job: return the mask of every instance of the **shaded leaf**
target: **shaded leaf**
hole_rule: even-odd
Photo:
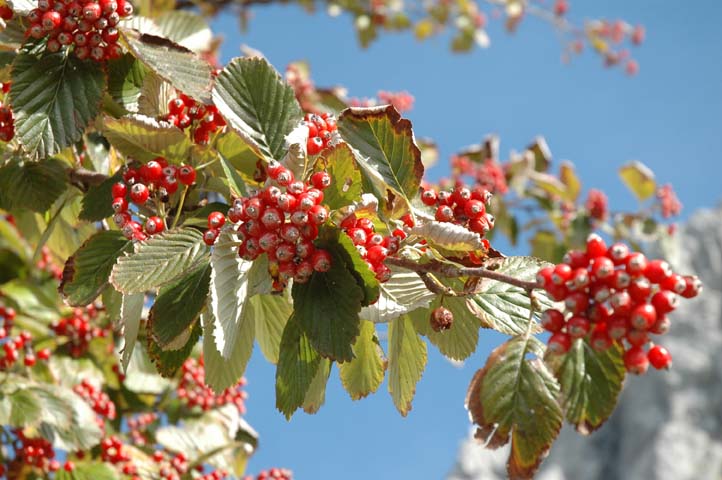
[[[256,295],[248,301],[253,311],[253,317],[255,321],[256,340],[265,358],[270,362],[274,364],[278,362],[281,339],[286,324],[292,312],[292,307],[287,299],[282,296],[274,295]]]
[[[11,90],[9,94],[15,118],[16,137],[30,157],[47,157],[78,141],[91,120],[98,114],[106,79],[99,62],[81,61],[75,56],[60,52],[52,54],[46,54],[39,58],[33,55],[22,53],[17,56],[13,63]]]
[[[143,292],[132,294],[123,294],[120,313],[120,324],[124,338],[124,344],[122,354],[122,362],[124,371],[127,371],[128,367],[138,335],[144,303],[145,296]]]
[[[329,359],[322,358],[316,373],[307,392],[302,406],[304,411],[309,414],[315,414],[325,402],[326,386],[330,374],[332,363]]]
[[[209,315],[204,317],[203,328],[203,348],[205,372],[205,382],[217,393],[237,384],[243,375],[253,350],[254,328],[253,322],[244,322],[244,328],[240,330],[228,359],[223,357],[216,346],[214,332],[215,327],[212,317]]]
[[[82,306],[90,304],[101,292],[108,283],[110,274],[119,256],[132,249],[132,242],[126,239],[120,231],[100,231],[88,240],[66,261],[59,289],[65,300],[72,306]]]
[[[126,53],[120,58],[108,61],[108,93],[115,102],[129,112],[138,112],[138,101],[140,97],[143,84],[147,71],[141,62],[131,55]]]
[[[82,202],[82,208],[79,215],[79,219],[92,222],[103,220],[113,215],[112,202],[112,188],[114,184],[122,180],[122,171],[118,171],[116,174],[108,178],[98,185],[90,187],[83,197]]]
[[[52,158],[41,162],[26,161],[22,164],[11,162],[0,168],[0,208],[7,210],[12,210],[23,208],[42,213],[48,210],[67,188],[67,176],[64,165],[59,161]]]
[[[175,376],[178,370],[191,354],[202,333],[202,329],[198,322],[196,322],[186,343],[182,348],[175,350],[169,350],[165,351],[153,340],[151,335],[146,335],[148,355],[161,376],[168,378]]]
[[[297,408],[301,407],[319,368],[321,358],[311,345],[310,341],[303,333],[294,315],[286,324],[281,342],[279,359],[276,371],[276,408],[289,420]]]
[[[182,130],[169,123],[157,121],[149,117],[133,114],[117,119],[106,117],[103,122],[104,134],[112,145],[124,155],[144,161],[148,161],[160,156],[162,156],[177,164],[186,159],[191,147],[191,142]]]

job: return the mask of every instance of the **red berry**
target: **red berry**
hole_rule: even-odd
[[[579,338],[586,336],[589,332],[591,327],[589,320],[587,318],[580,316],[572,316],[567,323],[567,331],[570,337],[574,339]]]
[[[623,317],[614,317],[609,319],[607,323],[607,328],[608,334],[612,339],[616,340],[620,340],[626,336],[628,330],[627,319]]]
[[[591,273],[593,278],[600,280],[606,279],[614,275],[614,264],[612,260],[606,257],[600,257],[593,258],[591,265]]]
[[[558,332],[564,327],[565,323],[564,317],[563,313],[558,310],[554,309],[547,309],[541,316],[541,324],[544,329],[550,332]]]
[[[161,233],[164,230],[165,226],[163,221],[160,217],[156,216],[151,216],[146,220],[145,227],[145,231],[150,235]]]
[[[630,250],[628,246],[622,243],[616,243],[610,246],[608,251],[607,256],[613,261],[614,265],[624,265],[630,253]]]
[[[41,22],[43,27],[46,31],[50,31],[60,27],[62,22],[62,18],[61,14],[55,11],[48,11],[43,14]]]
[[[645,302],[648,298],[651,293],[652,288],[650,282],[645,278],[641,277],[633,280],[629,286],[627,290],[631,297],[635,302]]]
[[[469,218],[476,219],[480,218],[486,214],[486,208],[483,202],[477,200],[471,199],[466,202],[464,206],[464,212]]]
[[[310,261],[313,267],[316,272],[325,272],[329,271],[332,265],[332,258],[330,253],[324,250],[316,250],[313,254]]]
[[[148,199],[150,195],[149,190],[145,184],[140,183],[136,183],[131,187],[130,192],[130,197],[133,203],[139,205],[143,205]]]
[[[665,347],[658,345],[654,345],[649,351],[647,355],[649,362],[656,369],[669,369],[672,364],[672,359],[671,355]]]
[[[128,203],[124,197],[115,197],[112,203],[112,208],[114,212],[118,213],[122,213],[127,211],[128,207]]]
[[[280,186],[287,186],[291,184],[295,179],[294,175],[289,169],[283,168],[277,176],[276,181]]]
[[[373,264],[379,264],[385,260],[388,254],[388,250],[384,247],[380,245],[375,245],[367,249],[367,260]]]
[[[632,328],[627,331],[626,338],[630,345],[635,346],[642,346],[646,345],[649,341],[648,335],[646,331]]]
[[[172,195],[174,193],[178,190],[178,181],[175,176],[165,176],[160,182],[160,187],[164,189],[168,195]]]
[[[641,330],[646,330],[653,326],[657,319],[657,313],[653,305],[646,303],[635,306],[633,310],[630,319],[630,324],[635,328]]]
[[[196,177],[196,171],[192,166],[188,165],[182,165],[177,171],[177,177],[179,181],[183,184],[188,186],[194,184]]]
[[[681,294],[684,298],[693,298],[700,294],[702,290],[702,284],[700,280],[697,276],[685,276],[686,288]]]
[[[310,137],[307,142],[307,150],[308,154],[313,156],[318,154],[322,151],[324,147],[324,143],[321,137],[316,136],[314,137]]]
[[[311,177],[311,182],[316,189],[323,190],[331,185],[331,178],[329,174],[324,171],[314,173]]]
[[[72,472],[75,468],[75,466],[73,462],[71,461],[66,461],[63,467],[63,469],[67,472]]]
[[[686,289],[686,282],[683,276],[675,273],[671,275],[662,281],[660,285],[662,289],[671,291],[678,294],[682,294]]]
[[[127,185],[123,182],[116,182],[112,187],[112,194],[113,198],[121,197],[125,197],[127,193]]]
[[[316,225],[320,225],[324,223],[328,220],[329,214],[328,210],[324,206],[318,205],[314,205],[308,212],[308,217],[311,222]]]
[[[586,253],[582,251],[576,250],[570,250],[564,255],[563,262],[570,265],[574,269],[584,268],[586,269],[589,263],[589,259]]]
[[[435,220],[442,222],[450,222],[454,219],[454,214],[453,210],[450,206],[446,205],[440,205],[437,209],[435,216]]]
[[[644,270],[644,275],[651,283],[658,284],[665,280],[667,278],[671,276],[673,272],[670,266],[666,261],[660,260],[653,260],[649,262]]]
[[[45,361],[49,359],[51,355],[51,350],[47,348],[43,348],[37,352],[37,357],[41,360]]]
[[[629,254],[626,261],[626,270],[630,275],[634,276],[641,275],[646,270],[647,266],[647,260],[643,253],[638,252],[634,252]]]
[[[82,14],[84,19],[90,22],[94,22],[100,18],[102,13],[102,9],[98,3],[86,3],[83,7]]]
[[[594,350],[600,352],[608,350],[612,345],[612,340],[606,330],[601,330],[599,331],[595,330],[592,334],[590,340],[591,345]]]
[[[641,347],[632,347],[624,355],[624,364],[628,372],[639,375],[646,373],[649,365],[649,361],[645,352]]]
[[[552,276],[556,267],[550,266],[546,266],[548,267],[544,267],[537,272],[536,278],[536,282],[546,289],[552,285]]]
[[[203,236],[204,243],[209,246],[212,246],[215,242],[220,232],[219,230],[214,228],[209,228],[211,229],[206,230]]]
[[[154,160],[152,160],[145,164],[140,167],[139,172],[141,179],[148,183],[156,183],[162,178],[163,174],[163,168],[161,164]]]
[[[678,305],[678,298],[676,294],[667,290],[661,290],[654,294],[651,299],[651,303],[659,316],[666,314],[676,309]]]
[[[431,189],[425,189],[421,195],[421,199],[424,204],[428,206],[432,206],[436,205],[437,201],[437,194],[435,190]]]
[[[570,266],[566,264],[562,263],[555,266],[553,273],[551,277],[551,281],[556,285],[563,285],[571,278],[572,274],[572,270]]]
[[[575,315],[578,315],[587,310],[588,304],[588,298],[586,294],[581,292],[574,292],[569,295],[565,300],[565,305],[567,309]]]
[[[220,212],[214,211],[216,212],[211,212],[208,216],[208,224],[209,228],[215,228],[217,229],[221,227],[225,224],[225,216]]]
[[[561,332],[557,332],[552,335],[549,339],[548,344],[548,349],[552,354],[559,355],[567,353],[571,347],[572,342],[572,338],[568,334]]]
[[[587,255],[591,259],[598,257],[605,256],[607,251],[607,246],[602,237],[596,234],[592,233],[587,239],[586,250]]]

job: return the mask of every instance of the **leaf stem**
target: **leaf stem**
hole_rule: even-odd
[[[176,227],[180,217],[188,191],[190,186],[186,185],[181,195],[179,202],[171,228],[172,229]]]

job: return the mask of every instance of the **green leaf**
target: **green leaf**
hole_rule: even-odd
[[[313,346],[322,356],[341,362],[348,361],[353,358],[352,344],[359,333],[359,315],[364,293],[353,274],[348,270],[342,257],[337,250],[331,250],[332,264],[330,271],[324,273],[314,272],[307,284],[293,283],[292,293],[294,304],[294,317]]]
[[[630,191],[636,196],[639,201],[643,201],[651,197],[656,192],[656,183],[654,173],[649,167],[638,161],[632,161],[619,169],[620,178]]]
[[[242,178],[252,179],[254,173],[257,167],[257,163],[260,159],[257,155],[241,137],[234,130],[229,130],[219,136],[215,144],[216,149],[225,160],[239,173]]]
[[[289,420],[297,408],[301,407],[319,368],[321,358],[311,345],[310,341],[303,333],[294,315],[286,325],[281,342],[279,360],[276,371],[276,408]]]
[[[269,160],[282,158],[285,148],[285,137],[302,119],[302,111],[295,98],[294,92],[266,60],[261,58],[234,58],[217,77],[213,91],[213,101],[230,126],[246,141],[257,154]]]
[[[407,314],[393,320],[389,326],[388,337],[388,365],[389,373],[388,388],[395,405],[402,416],[406,416],[412,407],[411,403],[415,394],[416,386],[422,375],[427,362],[427,345],[419,336],[415,330],[411,319]]]
[[[440,296],[426,309],[421,309],[414,311],[410,315],[418,332],[427,337],[431,343],[435,345],[444,356],[457,361],[463,361],[474,353],[478,344],[481,322],[472,312],[467,305],[466,299],[462,297],[444,297]],[[431,311],[442,305],[453,313],[454,319],[451,328],[438,332],[431,328],[430,321]]]
[[[9,394],[5,395],[0,394],[0,424],[12,427],[25,427],[37,423],[41,415],[43,406],[40,400],[32,391],[25,389],[19,389]]]
[[[123,382],[123,387],[132,392],[140,394],[159,395],[169,388],[175,388],[175,382],[171,380],[161,377],[158,373],[148,354],[144,345],[140,344],[137,348],[134,349],[127,367],[125,368],[126,376]]]
[[[82,202],[82,208],[79,215],[79,219],[91,222],[101,221],[113,215],[112,202],[112,188],[114,184],[122,180],[122,171],[118,171],[116,174],[108,178],[98,185],[90,187],[83,197]]]
[[[477,289],[480,293],[468,296],[468,306],[479,318],[483,327],[493,329],[505,334],[512,335],[521,334],[526,332],[530,321],[534,321],[530,316],[531,300],[523,289],[506,283],[488,279],[481,279]],[[500,259],[491,259],[486,262],[485,267],[523,281],[534,281],[538,270],[549,264],[533,257],[509,257]],[[543,292],[536,290],[534,294],[542,307],[550,308],[553,304]],[[540,332],[540,327],[534,322],[533,332]]]
[[[342,143],[329,152],[325,154],[325,160],[327,167],[327,171],[331,178],[331,185],[324,190],[324,203],[332,210],[336,210],[342,207],[352,204],[359,199],[362,193],[361,175],[351,150],[347,144]]]
[[[30,156],[44,158],[56,153],[80,139],[85,129],[98,113],[106,79],[99,63],[91,61],[81,61],[75,56],[60,52],[52,54],[46,54],[41,58],[28,54],[19,54],[13,63],[12,86],[9,94],[15,117],[16,137]]]
[[[584,340],[576,340],[568,353],[562,356],[548,355],[546,363],[550,363],[561,386],[560,399],[566,418],[580,433],[587,435],[599,428],[609,418],[615,407],[624,382],[626,372],[623,360],[623,349],[618,343],[603,352],[597,352]]]
[[[142,34],[137,31],[121,27],[121,36],[133,55],[157,75],[170,83],[177,89],[203,103],[209,104],[212,84],[211,68],[208,63],[190,50],[162,37],[148,34]]]
[[[531,255],[549,262],[556,263],[560,263],[564,254],[567,249],[564,244],[560,242],[554,232],[546,230],[538,230],[530,240],[532,249],[531,251]]]
[[[55,475],[55,480],[117,480],[120,478],[117,470],[107,464],[99,462],[81,462],[75,464],[75,468],[72,472],[68,472],[63,469],[58,470]]]
[[[486,444],[488,448],[497,448],[511,441],[511,451],[507,465],[509,478],[522,479],[532,478],[539,465],[548,452],[562,425],[563,415],[556,398],[559,393],[559,386],[551,373],[540,359],[544,351],[544,345],[534,337],[517,336],[511,339],[493,351],[483,368],[476,373],[469,387],[466,404],[473,422],[477,425],[475,437]],[[530,360],[530,354],[537,357]]]
[[[319,366],[312,382],[307,392],[302,406],[304,411],[309,414],[315,414],[325,402],[326,385],[329,377],[332,364],[330,360],[322,358]]]
[[[380,296],[377,302],[362,309],[361,318],[377,323],[387,323],[391,320],[420,308],[428,306],[436,295],[429,290],[417,274],[408,270],[390,266],[393,275],[387,282],[380,284]]]
[[[173,86],[152,72],[148,72],[144,79],[141,89],[138,101],[138,113],[147,116],[155,118],[167,115],[169,113],[168,108],[169,101],[177,96],[177,92]]]
[[[234,344],[229,358],[224,358],[218,350],[215,343],[215,326],[211,315],[203,316],[203,349],[205,369],[205,382],[217,393],[237,384],[243,375],[253,350],[254,330],[254,322],[246,323],[239,333]]]
[[[190,328],[194,321],[198,319],[208,297],[211,271],[209,261],[203,261],[195,268],[173,282],[161,288],[149,313],[148,321],[150,330],[155,341],[164,349],[177,349],[184,345],[190,334]]]
[[[191,146],[191,142],[184,132],[172,124],[164,122],[159,122],[154,119],[140,115],[130,115],[117,119],[105,116],[104,123],[104,134],[110,143],[119,151],[127,156],[144,161],[149,161],[161,155],[173,163],[180,163],[185,160],[189,153]]]
[[[202,329],[197,321],[186,344],[181,349],[164,351],[153,339],[149,333],[146,337],[148,355],[156,367],[157,371],[162,377],[169,378],[174,377],[182,365],[189,357],[202,334]]]
[[[152,237],[146,241],[135,245],[135,252],[119,258],[111,273],[111,282],[120,293],[141,293],[161,287],[173,281],[199,264],[207,257],[208,249],[203,242],[201,233],[197,230],[180,228],[163,233]]]
[[[124,344],[122,354],[122,362],[124,371],[127,371],[128,367],[138,335],[144,302],[145,296],[143,292],[139,293],[122,295],[122,300],[120,314],[120,324],[122,328],[125,343]]]
[[[421,159],[421,153],[414,141],[411,123],[400,115],[393,106],[367,108],[350,108],[344,111],[339,118],[338,129],[345,141],[352,147],[363,176],[374,186],[376,196],[381,200],[386,199],[388,190],[404,199],[408,205],[411,199],[417,195],[424,169]]]
[[[292,308],[289,302],[285,297],[277,295],[257,295],[248,300],[249,304],[253,310],[253,317],[255,321],[255,330],[256,340],[265,358],[270,362],[274,364],[278,362],[281,339],[286,324],[292,312]]]
[[[417,235],[427,240],[430,244],[438,246],[446,250],[466,252],[485,249],[481,237],[478,233],[472,232],[465,227],[448,222],[429,221],[411,229],[410,233]]]
[[[244,314],[245,307],[248,298],[255,294],[250,288],[249,279],[254,268],[258,269],[256,262],[251,262],[241,259],[237,252],[239,242],[236,238],[232,228],[225,228],[218,237],[211,254],[211,265],[212,269],[210,278],[211,310],[214,326],[215,345],[224,358],[230,358],[236,343],[239,332],[253,328],[253,318]]]
[[[41,162],[28,161],[22,164],[12,162],[0,168],[0,208],[7,210],[12,210],[24,208],[41,213],[50,209],[53,204],[67,189],[67,176],[65,168],[61,162],[55,159],[49,159]]]
[[[575,202],[578,198],[582,188],[581,183],[575,171],[574,165],[571,163],[566,161],[561,163],[559,177],[566,188],[566,199],[570,201]]]
[[[68,451],[85,450],[97,445],[102,437],[102,433],[96,421],[96,414],[82,398],[69,389],[57,386],[45,384],[38,384],[33,387],[33,392],[41,397],[43,407],[41,419],[40,431],[44,437],[51,441],[56,448]]]
[[[359,335],[353,347],[354,359],[339,365],[340,378],[344,387],[353,400],[357,400],[377,391],[384,379],[386,364],[383,357],[383,353],[376,334],[374,324],[368,321],[362,321]]]
[[[160,28],[161,36],[165,37],[177,43],[182,46],[198,53],[205,52],[211,49],[211,43],[213,39],[212,33],[206,21],[200,15],[186,11],[172,11],[165,13],[156,19],[156,22]]]
[[[238,197],[249,197],[245,183],[236,170],[225,158],[222,154],[219,154],[220,162],[222,169],[228,183],[231,195]]]
[[[108,93],[113,100],[127,111],[132,112],[138,112],[138,102],[141,94],[141,90],[147,71],[141,62],[131,55],[126,53],[122,57],[109,61],[107,65],[108,71]]]
[[[102,291],[108,283],[111,271],[119,256],[132,250],[132,242],[128,240],[118,231],[100,231],[88,240],[66,261],[61,282],[59,288],[60,293],[71,306],[82,306],[90,304]]]

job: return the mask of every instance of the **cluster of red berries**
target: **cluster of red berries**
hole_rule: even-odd
[[[99,417],[99,424],[103,425],[104,419],[113,420],[116,416],[116,407],[114,403],[105,392],[86,379],[83,379],[81,383],[73,387],[73,391],[85,400],[86,402]]]
[[[179,96],[171,100],[168,105],[169,114],[162,119],[173,124],[182,130],[190,128],[193,139],[195,143],[204,145],[209,143],[211,134],[223,128],[227,123],[220,114],[216,106],[212,105],[205,105],[197,102],[192,98],[179,92]]]
[[[126,238],[141,241],[146,240],[148,236],[163,232],[166,228],[165,221],[161,217],[155,216],[146,217],[138,211],[131,211],[129,201],[138,206],[143,206],[154,194],[160,201],[167,201],[169,196],[178,191],[179,183],[188,186],[192,185],[196,178],[196,171],[192,166],[188,165],[175,166],[169,165],[166,159],[161,156],[142,165],[139,169],[131,168],[127,169],[123,176],[124,180],[113,185],[112,190],[112,206],[114,213],[113,220],[122,231]],[[140,221],[133,220],[133,215],[137,216]]]
[[[508,192],[508,187],[504,165],[492,158],[488,158],[481,162],[475,161],[465,155],[453,155],[450,160],[452,172],[451,180],[455,186],[463,185],[464,181],[468,179],[472,180],[474,185],[472,189],[481,189],[486,190],[494,194],[502,195]]]
[[[51,324],[51,328],[56,335],[67,337],[68,339],[67,347],[70,355],[75,358],[79,357],[86,353],[88,349],[90,341],[95,338],[102,338],[108,335],[109,329],[93,325],[93,321],[97,319],[101,309],[92,304],[84,308],[75,308],[71,314],[60,319]]]
[[[270,468],[272,469],[262,471],[255,477],[249,475],[244,478],[244,480],[292,480],[293,476],[291,471],[287,469],[275,468]]]
[[[131,480],[140,480],[141,478],[138,474],[138,470],[129,452],[124,448],[124,444],[120,438],[116,436],[111,436],[103,439],[100,444],[101,448],[101,457],[102,461],[113,465],[120,470],[123,474],[131,477]]]
[[[586,208],[590,217],[596,220],[604,221],[609,217],[608,199],[605,193],[597,189],[590,189],[585,205]]]
[[[486,206],[491,202],[492,194],[487,190],[479,187],[472,189],[463,186],[459,186],[451,191],[438,191],[430,187],[421,192],[421,201],[428,206],[436,207],[435,220],[442,222],[448,222],[465,226],[470,230],[483,236],[494,227],[494,217],[486,211]]]
[[[117,26],[121,19],[133,14],[133,6],[128,0],[37,0],[38,7],[28,14],[29,26],[26,31],[26,36],[38,39],[48,37],[46,49],[51,52],[57,52],[66,46],[74,46],[73,52],[80,59],[90,59],[100,62],[110,59],[119,58],[122,54],[122,48],[118,43],[120,34]]]
[[[343,220],[340,225],[346,234],[350,237],[364,261],[368,264],[369,268],[374,272],[377,279],[381,282],[385,282],[389,280],[391,276],[391,271],[384,263],[386,257],[398,251],[400,243],[407,236],[403,229],[395,229],[390,236],[384,236],[375,231],[375,227],[372,220],[368,218],[358,218],[352,213]]]
[[[160,466],[159,471],[159,477],[163,480],[179,480],[187,477],[185,476],[189,471],[189,462],[187,457],[182,453],[178,453],[172,456],[167,455],[166,451],[160,450],[156,450],[153,454],[152,458],[154,462]],[[222,471],[217,471],[199,478],[206,480],[220,480],[226,477],[227,473]],[[204,468],[201,464],[195,467],[196,471],[202,472]]]
[[[51,444],[47,439],[40,437],[31,438],[26,436],[22,429],[15,429],[12,431],[14,438],[13,446],[14,459],[12,463],[23,466],[30,466],[41,470],[44,472],[54,472],[60,469],[60,463],[55,459],[56,453]],[[8,478],[13,478],[8,470]],[[0,469],[0,477],[3,472]]]
[[[338,138],[336,119],[331,115],[327,113],[323,113],[320,115],[307,113],[302,124],[308,128],[309,133],[307,143],[307,153],[310,155],[316,155],[329,146],[334,144]]]
[[[238,248],[239,257],[252,262],[265,252],[269,260],[269,272],[273,278],[273,290],[282,291],[290,278],[299,283],[306,283],[314,272],[326,272],[331,268],[332,258],[329,252],[315,247],[313,241],[317,238],[320,226],[329,219],[329,211],[322,203],[324,197],[323,190],[331,184],[331,178],[327,172],[322,171],[312,174],[309,184],[295,179],[293,173],[276,161],[271,161],[266,168],[268,175],[277,184],[267,186],[250,198],[236,199],[226,215],[233,224],[240,223],[236,230],[242,242]],[[221,212],[212,212],[208,217],[208,229],[203,236],[207,245],[213,245],[227,219]]]
[[[146,437],[146,433],[149,427],[159,419],[158,413],[143,413],[127,420],[129,432],[133,445],[138,446],[143,446],[147,445],[148,441]]]
[[[58,264],[53,260],[52,255],[50,250],[47,246],[43,246],[41,250],[41,255],[40,259],[36,262],[36,267],[40,270],[46,271],[58,280],[62,279],[63,266]]]
[[[550,309],[542,313],[541,321],[543,328],[552,333],[548,343],[550,351],[556,354],[564,354],[569,350],[574,340],[587,337],[592,348],[602,352],[617,342],[625,347],[624,362],[627,370],[637,375],[646,372],[650,363],[658,369],[671,367],[671,356],[665,348],[651,342],[649,334],[661,335],[668,331],[670,323],[667,315],[678,306],[678,296],[691,299],[701,292],[701,283],[696,276],[683,276],[673,272],[669,264],[662,260],[648,260],[641,252],[634,252],[624,243],[616,243],[608,247],[599,235],[593,234],[588,237],[585,251],[573,250],[566,254],[563,263],[541,269],[536,278],[554,301],[564,301],[564,310]]]
[[[185,361],[182,367],[182,376],[178,386],[177,393],[178,397],[190,408],[198,407],[204,411],[220,407],[229,404],[234,404],[241,414],[245,413],[245,400],[248,394],[241,388],[247,383],[243,376],[235,386],[229,387],[219,394],[214,393],[212,389],[205,384],[205,372],[202,356],[199,362],[192,358]]]
[[[9,142],[13,139],[15,134],[14,123],[14,116],[10,105],[7,105],[0,101],[0,141]],[[10,83],[0,83],[0,88],[4,94],[8,92],[10,87]]]
[[[27,331],[23,331],[13,338],[9,337],[14,324],[16,313],[12,307],[0,306],[0,342],[3,342],[0,360],[0,371],[4,371],[13,367],[20,358],[21,352],[23,356],[23,364],[27,367],[32,367],[36,364],[38,359],[46,361],[51,357],[51,351],[45,348],[35,352],[32,343],[32,334]]]

